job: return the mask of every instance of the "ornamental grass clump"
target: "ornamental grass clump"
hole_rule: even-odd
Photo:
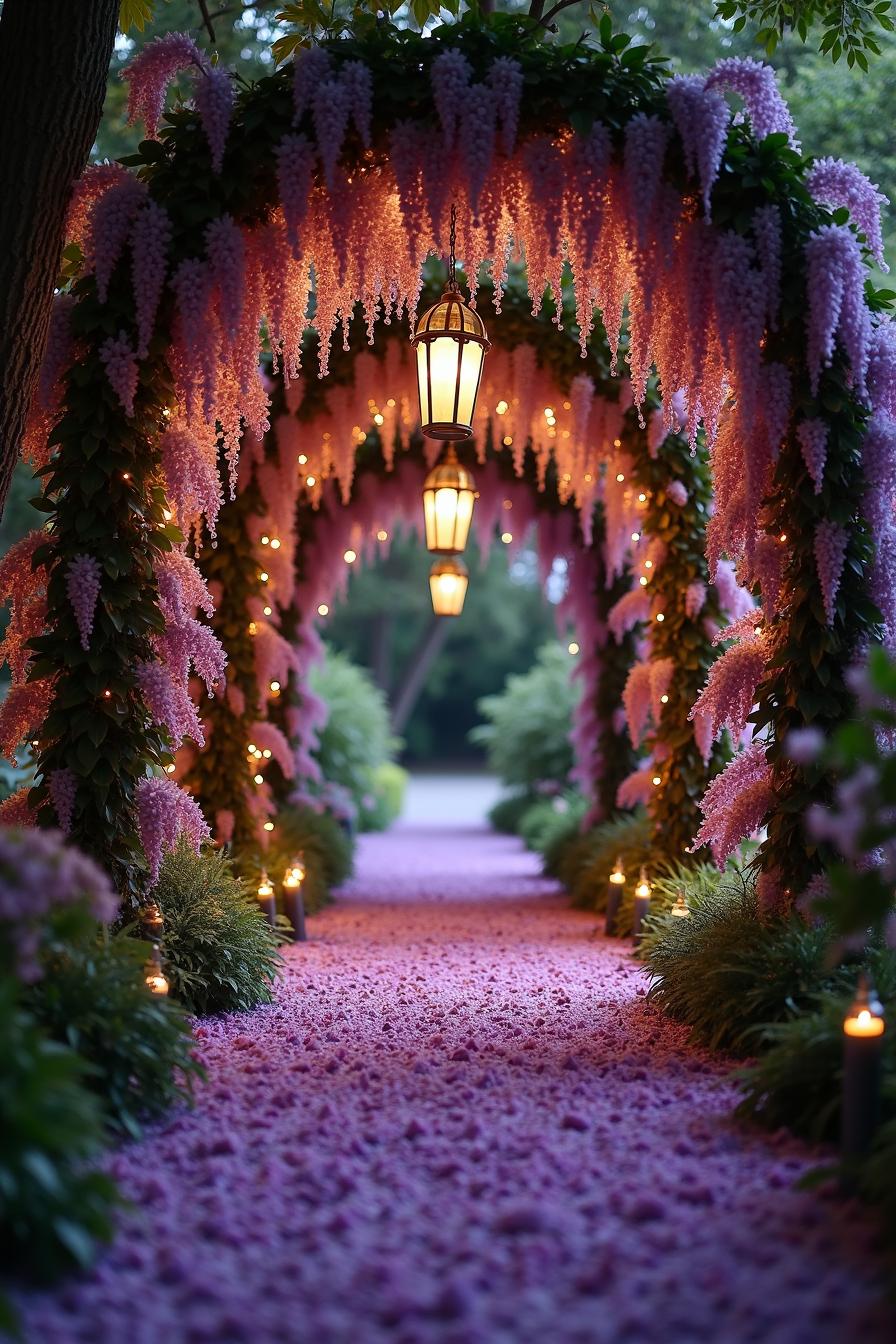
[[[349,878],[353,870],[354,846],[352,838],[331,813],[308,804],[287,806],[278,813],[276,829],[266,859],[270,876],[276,881],[293,862],[300,861],[305,870],[302,890],[306,913],[320,909],[330,898],[331,891]]]
[[[560,838],[568,840],[578,832],[587,807],[585,799],[579,793],[568,792],[549,798],[544,798],[533,804],[524,814],[519,823],[518,833],[530,849],[542,854]]]
[[[828,968],[829,932],[821,925],[808,925],[798,916],[761,921],[754,884],[734,873],[727,875],[714,892],[708,886],[687,919],[669,919],[662,937],[653,940],[646,954],[647,969],[653,980],[648,996],[674,1018],[691,1026],[693,1038],[710,1047],[744,1055],[756,1052],[767,1025],[788,1019],[793,1012],[810,1005],[821,991],[837,982],[838,973]]]
[[[187,1011],[197,1015],[248,1009],[273,1000],[272,990],[280,970],[279,938],[266,921],[255,898],[234,874],[226,857],[216,850],[204,849],[198,856],[183,839],[162,861],[158,885],[154,894],[164,918],[163,965],[173,995]]]

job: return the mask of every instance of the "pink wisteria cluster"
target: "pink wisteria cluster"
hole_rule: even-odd
[[[27,643],[44,632],[47,612],[46,584],[48,575],[45,566],[34,564],[35,551],[48,542],[47,533],[35,529],[10,548],[0,562],[0,594],[11,607],[6,630],[0,646],[0,665],[6,663],[10,671],[11,685],[0,707],[0,754],[14,763],[16,751],[21,742],[42,725],[53,694],[53,682],[51,678],[28,679],[33,655]]]
[[[66,843],[59,833],[48,830],[1,825],[0,830],[0,966],[28,983],[41,978],[39,954],[47,918],[59,906],[83,905],[87,912],[99,921],[109,922],[116,916],[119,902],[106,874],[91,860]]]
[[[744,737],[755,702],[756,693],[770,657],[770,641],[761,610],[751,611],[715,636],[715,643],[730,642],[730,646],[711,667],[706,685],[689,714],[690,721],[702,721],[711,741],[716,740],[726,728],[736,743]]]
[[[211,695],[224,676],[227,658],[222,645],[209,626],[192,614],[199,608],[210,614],[213,609],[210,594],[193,560],[180,551],[174,550],[159,555],[157,566],[160,608],[165,621],[164,630],[153,637],[155,658],[142,661],[136,669],[137,683],[153,721],[167,729],[175,749],[188,737],[201,747],[205,740],[202,725],[190,692],[190,677],[193,672],[204,685],[206,694]]]
[[[141,844],[149,866],[151,887],[157,883],[163,855],[174,848],[180,836],[184,835],[197,853],[203,841],[210,838],[210,832],[197,802],[172,779],[148,777],[138,783],[136,793],[138,829]]]
[[[131,408],[138,353],[145,350],[165,279],[177,300],[171,363],[177,392],[162,447],[166,479],[179,515],[218,512],[220,493],[214,468],[220,428],[233,475],[244,424],[261,438],[268,424],[268,394],[256,365],[262,324],[288,381],[298,374],[303,332],[311,324],[320,335],[320,371],[326,373],[330,340],[361,302],[371,334],[377,319],[416,312],[422,257],[446,249],[449,205],[459,205],[458,251],[475,286],[481,264],[490,263],[499,307],[510,257],[524,255],[534,308],[548,285],[557,296],[564,263],[572,267],[583,347],[600,312],[615,360],[624,308],[629,313],[629,363],[634,400],[642,401],[651,367],[658,369],[666,426],[681,418],[692,438],[702,421],[713,453],[718,499],[710,536],[712,566],[725,553],[740,562],[742,581],[776,587],[780,567],[758,507],[790,418],[791,390],[787,370],[762,358],[763,333],[776,322],[781,266],[780,216],[773,206],[757,211],[751,237],[716,231],[667,182],[664,168],[675,132],[708,210],[731,116],[724,94],[737,94],[756,137],[795,132],[771,70],[755,61],[726,58],[704,80],[693,75],[669,81],[668,116],[638,114],[629,122],[618,161],[607,129],[517,140],[522,77],[514,60],[502,57],[478,83],[464,54],[446,49],[432,63],[432,95],[443,142],[435,154],[429,127],[405,121],[391,130],[388,160],[357,174],[343,156],[350,132],[365,146],[372,136],[371,72],[332,49],[300,49],[294,67],[294,126],[277,150],[280,210],[252,227],[223,216],[208,225],[204,254],[184,260],[167,276],[168,220],[140,184],[101,165],[80,193],[71,228],[86,236],[99,285],[124,247],[130,245],[139,315],[138,351],[123,337],[110,337],[103,355],[124,407]],[[590,396],[586,378],[574,381],[564,403],[540,385],[533,355],[518,347],[507,379],[493,351],[485,376],[516,387],[503,439],[520,455],[527,433],[535,438],[541,468],[553,453],[563,486],[588,515],[597,475],[590,445],[613,440],[613,427]],[[862,295],[863,265],[854,232],[830,224],[810,242],[809,372],[815,380],[839,340],[850,360],[857,389],[864,385],[871,327]],[[131,67],[131,109],[155,133],[167,80],[189,65],[208,98],[209,74],[192,40],[172,35],[149,45]],[[330,427],[308,456],[315,485],[331,470],[349,490],[355,453],[371,418],[346,387],[329,395]],[[847,193],[858,224],[871,229],[871,199],[854,173],[821,161],[814,180],[820,196]],[[412,427],[412,370],[407,369],[408,397],[376,397],[386,444]],[[507,393],[492,385],[479,400],[490,415]]]
[[[695,849],[708,844],[719,868],[723,869],[727,860],[744,838],[756,832],[767,816],[774,799],[771,768],[766,758],[764,745],[757,740],[737,755],[711,783],[700,804],[704,819],[695,841]]]

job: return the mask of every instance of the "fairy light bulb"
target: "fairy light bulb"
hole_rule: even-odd
[[[357,554],[353,549],[349,548],[344,553],[343,558],[346,564],[353,564],[357,559]]]
[[[625,474],[619,471],[616,475],[616,479],[617,483],[623,483],[625,480]]]
[[[269,582],[269,574],[265,571],[259,571],[259,579],[261,583],[265,584]]]
[[[274,832],[274,823],[270,821],[264,823],[263,828],[266,832]]]
[[[652,785],[655,787],[659,787],[662,781],[660,776],[654,775],[652,778]]]
[[[568,651],[570,655],[575,656],[580,652],[580,647],[577,641],[570,641],[568,645]]]
[[[328,615],[330,609],[327,603],[322,603],[318,605],[317,611],[319,616],[324,617]]]

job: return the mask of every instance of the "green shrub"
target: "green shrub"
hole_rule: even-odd
[[[737,1114],[776,1129],[783,1125],[812,1140],[836,1139],[839,1129],[842,1074],[843,1021],[854,993],[858,972],[855,966],[842,965],[822,971],[817,992],[801,1012],[795,1002],[788,1020],[769,1024],[759,1035],[758,1046],[762,1052],[757,1061],[743,1071],[741,1076],[745,1094]],[[896,953],[881,947],[869,953],[868,966],[874,984],[884,1003],[896,1001]],[[896,1036],[888,1031],[883,1040],[888,1115],[896,1119]]]
[[[311,806],[303,804],[284,808],[278,813],[276,829],[267,857],[271,878],[279,880],[289,865],[300,857],[307,873],[302,887],[306,912],[312,912],[322,907],[329,899],[331,890],[340,885],[351,875],[353,867],[354,844],[350,835],[330,813],[317,811]]]
[[[30,1016],[16,1007],[10,983],[0,990],[0,1170],[0,1247],[4,1268],[47,1282],[73,1266],[84,1267],[91,1261],[96,1242],[111,1240],[113,1210],[119,1201],[113,1181],[88,1165],[98,1155],[103,1136],[101,1105],[85,1086],[88,1067],[70,1047],[51,1041]],[[13,1313],[0,1294],[0,1330],[12,1325]]]
[[[207,847],[198,856],[183,838],[163,861],[155,895],[164,918],[163,963],[173,994],[189,1012],[200,1015],[245,1009],[272,1001],[272,986],[279,973],[278,939],[266,920],[255,897],[233,873],[228,861],[220,851]]]
[[[574,763],[570,737],[573,713],[580,695],[579,686],[571,680],[572,658],[559,643],[552,642],[541,647],[529,672],[508,677],[504,690],[499,694],[484,697],[478,701],[478,709],[488,721],[470,730],[470,740],[485,747],[490,767],[506,786],[533,794],[538,784],[550,781],[565,785]]]
[[[542,854],[558,834],[567,837],[577,834],[586,808],[585,800],[578,793],[568,792],[553,797],[540,799],[529,808],[520,820],[518,832],[529,848]]]
[[[619,928],[627,932],[630,926],[634,886],[637,880],[641,864],[647,862],[650,852],[650,826],[646,813],[636,812],[623,814],[602,823],[585,834],[581,844],[575,844],[569,860],[562,865],[562,880],[569,890],[576,905],[599,912],[605,909],[610,875],[618,857],[622,859],[627,878],[620,907]]]
[[[706,887],[693,901],[690,919],[667,920],[662,935],[652,940],[646,950],[647,968],[653,980],[648,996],[674,1018],[690,1025],[694,1038],[711,1047],[741,1054],[755,1053],[768,1026],[788,1019],[794,1012],[812,1005],[818,994],[842,981],[842,972],[830,971],[827,959],[830,939],[828,930],[818,925],[807,925],[797,916],[765,922],[759,920],[754,886],[733,873],[714,890]]]
[[[663,940],[671,925],[678,922],[669,915],[680,894],[684,897],[689,909],[697,908],[707,899],[715,896],[723,882],[732,878],[721,873],[715,864],[705,863],[694,866],[680,863],[662,866],[657,873],[651,873],[651,891],[650,912],[644,924],[640,955],[647,956],[655,943]]]
[[[26,1006],[52,1039],[72,1048],[91,1066],[86,1082],[100,1099],[108,1127],[135,1137],[141,1133],[142,1122],[159,1116],[174,1102],[191,1098],[193,1083],[202,1071],[191,1055],[192,1037],[183,1011],[175,1003],[149,993],[143,979],[149,945],[122,933],[69,946],[58,944],[46,955],[44,975],[26,994]],[[176,976],[172,967],[165,968],[173,985]]]
[[[361,829],[378,831],[387,829],[400,815],[403,809],[409,775],[402,767],[391,761],[387,761],[374,768],[370,793],[374,804],[370,807],[362,807],[359,817]]]
[[[351,795],[362,829],[369,815],[376,814],[375,774],[378,768],[393,760],[401,742],[392,735],[389,710],[384,694],[373,682],[368,672],[352,663],[345,655],[328,650],[324,660],[312,668],[309,678],[311,689],[326,702],[329,712],[327,723],[318,733],[318,745],[315,755],[326,781],[342,786]]]
[[[490,826],[495,830],[504,834],[516,834],[522,817],[532,807],[536,800],[533,795],[527,792],[513,792],[498,799],[490,808],[487,815]]]

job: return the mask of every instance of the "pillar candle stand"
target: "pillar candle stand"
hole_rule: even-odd
[[[635,951],[639,949],[643,938],[643,922],[649,912],[650,900],[650,887],[647,881],[644,867],[642,866],[638,884],[635,889],[632,936]]]
[[[609,878],[605,917],[605,936],[614,936],[617,932],[617,921],[625,880],[621,857],[618,857]]]
[[[257,896],[261,909],[272,928],[276,927],[277,912],[275,890],[266,873],[262,872],[262,878],[257,889]]]
[[[850,1184],[852,1177],[851,1168],[870,1152],[879,1118],[881,1067],[886,1027],[882,1007],[868,978],[863,971],[859,980],[856,997],[849,1009],[843,1025],[843,1077],[841,1123],[841,1153],[845,1169],[845,1183]]]
[[[294,886],[284,882],[284,911],[293,929],[293,941],[306,941],[307,937],[302,882],[297,882]]]

